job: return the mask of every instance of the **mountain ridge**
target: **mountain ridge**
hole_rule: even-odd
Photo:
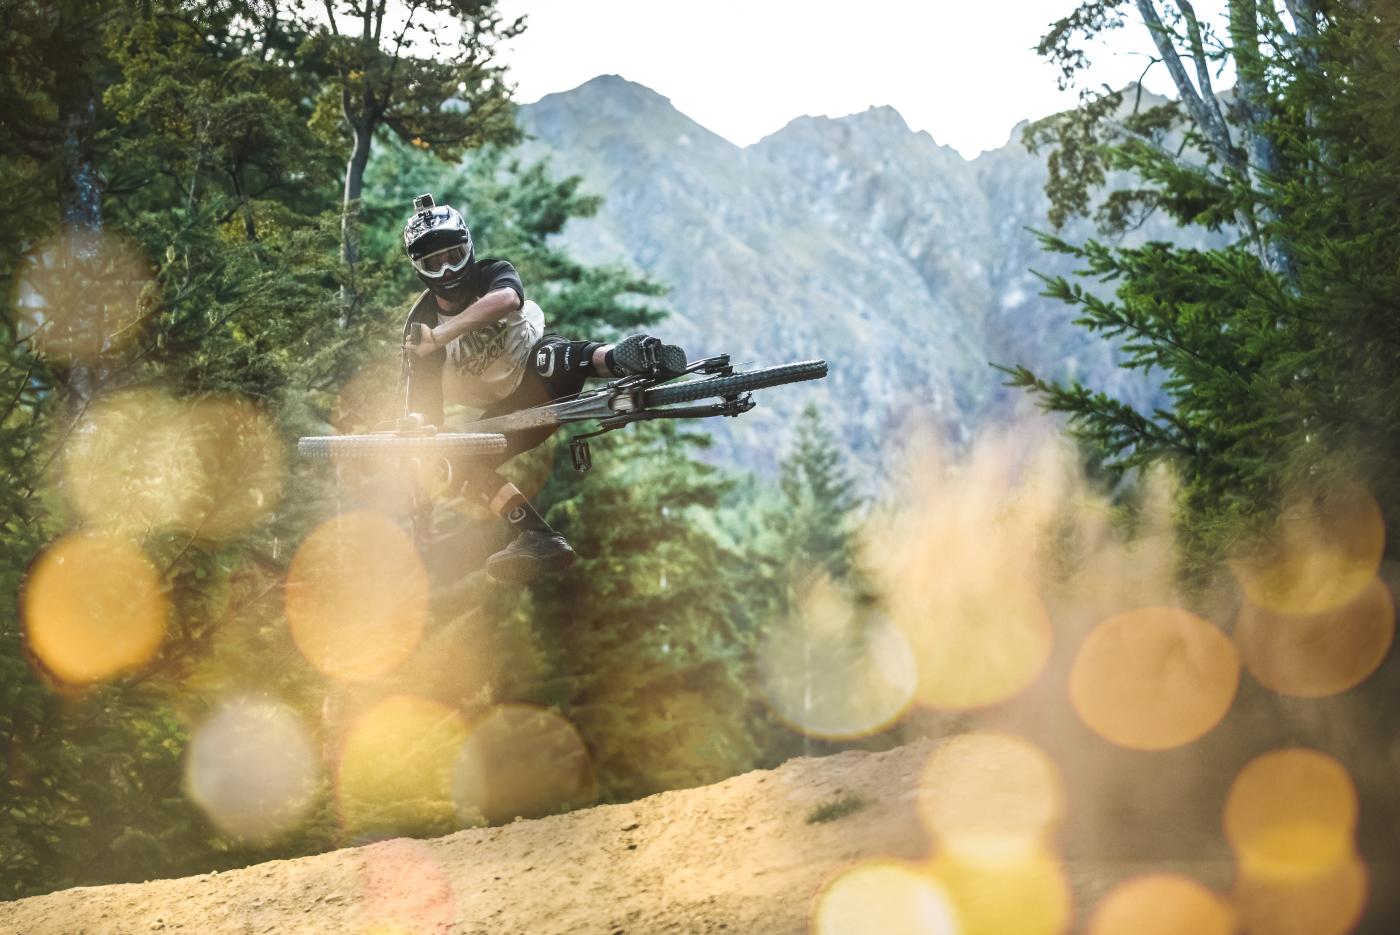
[[[560,239],[584,262],[625,264],[670,286],[671,317],[659,327],[696,355],[724,352],[762,364],[824,356],[832,366],[828,381],[764,393],[759,410],[718,428],[715,456],[757,469],[773,468],[794,415],[809,401],[821,407],[862,473],[877,476],[897,461],[912,434],[926,430],[962,447],[980,430],[1027,409],[1024,394],[1008,392],[990,363],[1024,363],[1050,378],[1079,377],[1138,406],[1161,404],[1155,384],[1119,369],[1114,349],[1072,324],[1073,310],[1043,298],[1033,268],[1054,276],[1074,271],[1067,258],[1043,253],[1030,229],[1046,228],[1045,157],[1029,153],[1017,137],[971,160],[908,125],[888,104],[841,117],[801,116],[749,146],[737,147],[680,112],[662,95],[619,76],[601,76],[519,108],[527,155],[549,158],[558,173],[582,175],[585,189],[604,196],[597,217],[570,222]],[[1155,218],[1122,242],[1200,238]],[[1093,226],[1079,220],[1062,233],[1071,241],[1093,235]]]

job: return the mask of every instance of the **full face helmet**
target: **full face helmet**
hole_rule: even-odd
[[[407,221],[403,233],[404,247],[420,279],[429,290],[446,299],[455,300],[463,298],[471,267],[475,260],[471,234],[459,212],[449,206],[436,206],[432,194],[423,194],[413,200],[415,212]]]

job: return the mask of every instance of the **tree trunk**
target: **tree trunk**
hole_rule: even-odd
[[[353,124],[354,146],[346,169],[342,214],[342,255],[352,275],[358,259],[358,246],[355,235],[355,217],[362,192],[364,175],[370,155],[373,131],[369,119],[363,119]]]
[[[66,225],[97,231],[102,228],[100,185],[92,148],[96,119],[95,95],[90,88],[73,100],[63,102],[65,112],[61,116],[64,136],[62,154],[58,169],[58,192],[61,220]]]
[[[254,215],[248,198],[242,186],[239,169],[235,169],[230,174],[236,195],[239,201],[240,209],[244,220],[245,234],[246,239],[251,242],[258,240]]]
[[[66,248],[75,253],[65,260],[76,268],[88,268],[94,258],[91,254],[99,249],[98,233],[102,230],[101,187],[95,160],[94,144],[96,133],[96,90],[88,80],[81,63],[72,65],[72,77],[62,85],[57,100],[63,141],[56,165],[56,184],[60,222],[69,235],[65,238]],[[100,377],[95,367],[75,358],[68,369],[66,401],[70,413],[76,414],[86,406],[96,391]],[[100,298],[95,296],[90,308],[97,320],[83,323],[99,335],[106,335]]]
[[[359,257],[356,226],[356,218],[363,186],[363,179],[370,153],[373,131],[373,123],[365,116],[351,120],[347,106],[346,115],[354,136],[354,144],[346,171],[342,210],[342,257],[346,267],[346,279],[340,290],[342,302],[340,324],[342,328],[347,327],[359,301],[359,294],[356,282],[356,269]]]
[[[1267,66],[1260,52],[1257,0],[1229,0],[1229,31],[1237,72],[1238,105],[1248,160],[1249,177],[1256,191],[1279,175],[1281,165],[1275,140],[1266,125],[1271,116],[1266,73]],[[1270,269],[1291,281],[1296,279],[1296,271],[1289,247],[1276,235],[1265,234],[1263,246],[1264,258]],[[1260,207],[1259,219],[1267,227],[1276,219],[1269,207]]]

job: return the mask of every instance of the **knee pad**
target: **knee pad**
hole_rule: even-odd
[[[535,350],[532,363],[537,375],[547,380],[580,372],[591,375],[594,371],[592,360],[594,352],[603,345],[597,342],[561,342],[540,345]]]

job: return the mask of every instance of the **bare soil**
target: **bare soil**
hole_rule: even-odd
[[[924,740],[880,754],[849,752],[818,759],[796,759],[775,770],[752,772],[709,787],[665,793],[624,805],[601,806],[574,813],[461,832],[433,840],[396,839],[297,860],[277,861],[229,872],[137,884],[76,888],[0,905],[0,931],[30,935],[173,932],[252,933],[530,933],[601,933],[611,935],[655,933],[806,933],[815,898],[826,881],[861,859],[884,857],[920,859],[930,856],[930,842],[915,811],[916,786],[922,768],[939,741]],[[1190,874],[1220,892],[1229,892],[1231,868],[1229,859],[1088,859],[1071,848],[1066,863],[1076,909],[1073,929],[1080,930],[1099,895],[1116,880],[1141,872],[1173,870]]]

